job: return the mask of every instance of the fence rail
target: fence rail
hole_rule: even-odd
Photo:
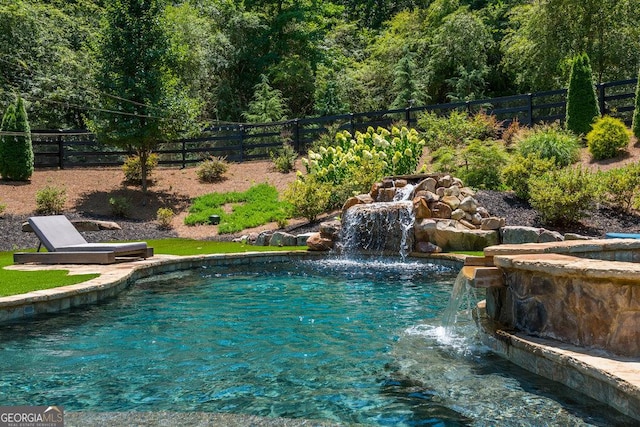
[[[269,158],[271,151],[282,146],[283,141],[290,141],[296,151],[302,153],[330,127],[349,130],[352,134],[372,126],[387,126],[401,121],[410,127],[417,127],[419,114],[426,112],[445,114],[452,111],[466,111],[471,114],[482,110],[506,123],[517,119],[521,124],[530,125],[564,120],[567,89],[531,93],[479,100],[413,107],[311,118],[301,118],[280,122],[257,124],[234,124],[215,126],[205,129],[199,137],[176,140],[161,144],[155,152],[159,157],[159,164],[185,167],[212,156],[223,157],[230,161],[240,161]],[[101,144],[90,132],[83,130],[60,131],[54,130],[33,130],[32,135],[36,168],[67,168],[87,166],[119,166],[133,152]],[[637,78],[600,84],[596,86],[601,113],[618,117],[630,126],[632,119]]]

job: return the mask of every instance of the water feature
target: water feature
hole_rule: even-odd
[[[413,226],[415,219],[412,202],[404,200],[394,202],[365,204],[353,206],[345,213],[342,222],[340,241],[342,253],[358,253],[358,252],[399,254],[404,259],[412,249],[413,243]]]
[[[451,334],[442,334],[441,318],[450,295],[454,272],[426,264],[357,260],[329,260],[291,264],[265,264],[252,267],[210,268],[145,279],[111,302],[48,318],[0,327],[0,400],[3,404],[62,405],[70,411],[188,411],[225,412],[382,425],[607,425],[626,422],[600,405],[556,384],[528,374],[488,353],[475,341],[475,324],[458,320]]]
[[[442,324],[446,331],[451,331],[461,316],[463,321],[468,322],[473,320],[472,316],[472,312],[480,298],[476,289],[470,286],[467,278],[462,269],[458,274],[454,282],[449,301],[442,315]]]

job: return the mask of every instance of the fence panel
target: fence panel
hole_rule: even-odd
[[[181,139],[160,144],[157,151],[160,164],[185,166],[199,162],[211,156],[224,157],[230,161],[239,161],[269,158],[271,152],[280,148],[284,142],[290,142],[298,153],[305,153],[311,144],[332,128],[332,130],[365,131],[368,127],[389,126],[396,123],[403,123],[410,127],[417,127],[419,115],[427,111],[443,116],[453,111],[465,111],[471,114],[483,111],[493,115],[506,126],[512,121],[516,120],[525,125],[558,121],[563,122],[565,117],[567,89],[556,90],[488,99],[413,107],[401,109],[355,113],[261,124],[232,124],[209,127],[197,138]],[[99,144],[89,131],[32,131],[36,168],[62,168],[84,166],[117,166],[122,164],[129,151]],[[630,126],[633,114],[637,79],[599,84],[596,88],[602,113],[618,117]]]

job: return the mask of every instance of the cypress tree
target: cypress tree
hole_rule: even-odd
[[[8,107],[3,117],[1,128],[2,132],[16,133],[7,135],[3,134],[0,138],[0,174],[3,179],[11,180],[26,181],[31,177],[34,169],[34,157],[28,119],[23,99],[18,98],[17,102]]]
[[[566,128],[571,131],[579,135],[586,135],[591,129],[591,125],[595,118],[599,117],[600,113],[594,86],[592,79],[592,71],[589,59],[586,53],[584,53],[575,57],[572,64],[568,91],[567,95],[566,116]]]
[[[640,73],[639,73],[635,96],[635,100],[634,107],[635,107],[633,116],[632,129],[633,133],[636,137],[640,139]]]

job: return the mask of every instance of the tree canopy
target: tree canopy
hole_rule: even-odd
[[[191,129],[195,116],[201,122],[244,122],[255,99],[255,88],[265,75],[272,89],[284,100],[288,118],[384,109],[414,101],[414,105],[472,99],[567,87],[572,57],[583,51],[589,56],[595,83],[636,77],[640,62],[640,0],[372,0],[368,1],[254,0],[239,2],[220,0],[136,1],[140,5],[155,4],[154,20],[139,22],[152,37],[139,39],[136,32],[120,34],[122,46],[106,55],[103,45],[111,36],[100,22],[118,23],[112,9],[125,1],[79,0],[0,0],[0,107],[4,110],[17,93],[24,98],[33,128],[85,128],[89,120],[107,119],[106,109],[124,113],[176,119],[178,128]],[[119,55],[128,55],[139,63],[161,53],[158,71],[130,74],[137,83],[129,90],[115,76],[113,68],[126,66]],[[153,41],[158,50],[147,51],[140,46]],[[140,106],[113,96],[153,107],[153,113]],[[154,93],[159,84],[163,94]]]

